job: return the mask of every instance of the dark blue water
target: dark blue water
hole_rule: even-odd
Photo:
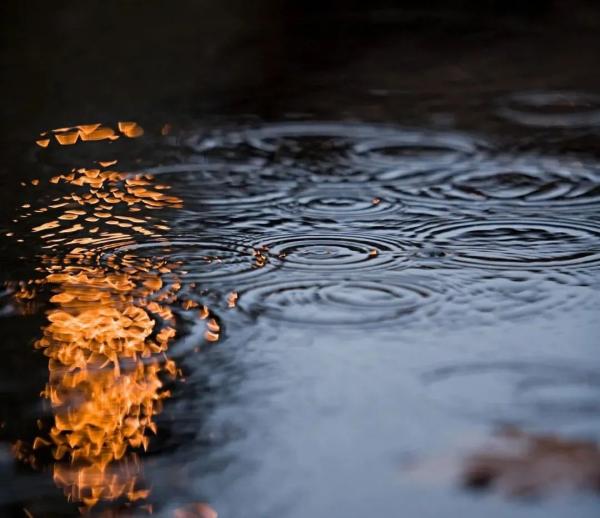
[[[201,501],[223,516],[481,516],[594,516],[599,504],[574,462],[564,464],[565,481],[532,481],[535,504],[509,497],[518,483],[511,479],[481,496],[464,487],[468,455],[483,449],[499,426],[511,424],[533,435],[550,432],[565,441],[598,440],[600,382],[597,357],[600,255],[600,162],[593,156],[541,149],[520,150],[484,135],[458,131],[340,121],[290,120],[277,122],[231,123],[150,132],[116,124],[50,132],[30,149],[39,174],[19,188],[20,202],[3,238],[6,255],[14,265],[1,298],[7,358],[30,366],[31,377],[6,369],[2,423],[10,439],[4,442],[2,468],[11,489],[2,493],[2,503],[45,517],[86,511],[168,515]],[[584,104],[558,113],[550,110],[558,94],[541,92],[503,100],[498,114],[512,124],[566,128],[595,126],[596,107],[584,96],[572,97]]]

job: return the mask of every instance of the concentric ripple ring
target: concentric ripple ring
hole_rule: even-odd
[[[498,111],[501,116],[520,125],[548,128],[572,128],[596,126],[600,124],[600,96],[588,93],[561,91],[532,91],[513,94],[502,101]]]
[[[462,220],[450,223],[440,220],[430,221],[413,230],[412,234],[423,242],[439,247],[447,251],[452,261],[481,267],[496,268],[550,268],[597,265],[600,261],[600,227],[587,223],[562,219],[507,219],[488,220]]]
[[[407,263],[411,250],[408,244],[392,239],[354,233],[319,234],[309,234],[303,235],[289,234],[274,236],[263,240],[255,245],[257,249],[266,248],[269,261],[279,265],[286,270],[337,273],[335,272],[364,271],[382,269],[393,269]]]
[[[440,292],[433,290],[425,280],[407,276],[401,278],[389,279],[385,282],[374,278],[366,278],[359,280],[336,280],[317,278],[295,279],[256,286],[240,293],[238,307],[245,313],[255,317],[266,317],[274,320],[307,325],[335,325],[364,327],[375,326],[383,322],[401,319],[405,317],[415,322],[419,314],[424,318],[434,312],[441,296]]]
[[[267,272],[271,267],[260,252],[244,241],[220,236],[202,236],[201,238],[187,239],[176,239],[132,244],[111,250],[110,254],[106,253],[101,260],[105,261],[112,260],[111,256],[123,257],[134,252],[138,257],[166,257],[169,261],[181,263],[181,269],[188,272],[185,276],[186,282],[195,281],[203,283],[222,282],[235,283]]]

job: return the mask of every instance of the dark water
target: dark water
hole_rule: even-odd
[[[71,126],[99,121],[56,119],[59,131],[41,127],[27,138],[17,137],[19,174],[3,176],[2,281],[0,304],[3,359],[1,368],[0,507],[4,516],[70,516],[87,512],[99,516],[181,516],[185,506],[203,501],[222,517],[489,516],[534,517],[597,516],[600,501],[592,492],[559,492],[533,502],[470,492],[461,485],[461,460],[471,449],[481,447],[499,425],[510,424],[532,433],[554,433],[566,439],[600,441],[600,362],[597,352],[600,329],[600,98],[578,65],[565,84],[540,68],[524,79],[519,70],[468,90],[466,85],[482,64],[474,57],[459,73],[441,72],[446,91],[393,89],[394,77],[371,70],[365,57],[345,67],[348,74],[360,69],[362,82],[341,90],[343,74],[312,73],[301,88],[318,78],[324,83],[306,98],[279,93],[270,117],[263,110],[172,119],[157,112],[134,124],[103,118],[101,126]],[[378,71],[393,63],[381,49],[372,55]]]

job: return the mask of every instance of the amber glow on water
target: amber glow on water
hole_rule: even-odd
[[[155,417],[170,394],[163,383],[180,375],[178,367],[167,355],[169,344],[176,335],[175,318],[171,308],[179,297],[178,265],[159,258],[142,258],[129,253],[119,258],[102,256],[107,250],[148,236],[160,240],[168,228],[153,212],[158,209],[181,207],[181,200],[164,192],[169,186],[159,184],[149,175],[130,175],[107,168],[115,165],[116,161],[100,161],[100,169],[79,168],[50,178],[50,183],[69,187],[70,192],[57,197],[46,207],[35,207],[36,217],[30,231],[40,239],[46,252],[37,268],[44,274],[40,280],[18,283],[15,297],[23,307],[36,297],[36,291],[51,290],[45,324],[35,345],[48,359],[48,382],[41,395],[49,404],[53,417],[50,430],[43,428],[30,446],[20,441],[13,448],[17,457],[37,466],[37,452],[50,449],[53,460],[53,480],[69,499],[88,508],[101,501],[136,501],[145,499],[151,491],[143,485],[140,453],[147,449],[152,436],[157,432]],[[98,123],[51,131],[58,143],[64,145],[84,141],[119,138],[115,131]],[[220,326],[204,306],[202,318],[206,320],[206,339],[213,342],[219,340]],[[130,138],[142,136],[144,130],[134,122],[119,122],[118,131]],[[198,303],[187,301],[180,303],[185,310]],[[46,138],[36,144],[47,148]]]
[[[66,146],[75,144],[79,141],[84,141],[116,140],[123,136],[130,138],[134,138],[141,137],[144,133],[143,128],[135,122],[118,122],[116,130],[108,126],[104,126],[99,123],[80,125],[54,129],[40,134],[41,138],[36,140],[36,144],[44,149],[51,143],[50,134],[59,145]]]

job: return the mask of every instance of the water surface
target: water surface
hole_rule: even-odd
[[[495,495],[473,496],[456,477],[417,476],[406,466],[462,454],[480,443],[502,424],[598,441],[600,383],[597,354],[600,265],[600,164],[595,156],[554,149],[518,149],[486,134],[394,124],[298,119],[242,122],[226,120],[183,128],[144,129],[137,123],[112,121],[44,131],[30,142],[32,176],[19,187],[1,238],[6,268],[0,309],[5,344],[2,390],[2,468],[8,483],[0,498],[7,513],[58,516],[110,512],[171,516],[175,509],[201,501],[224,517],[406,516],[594,516],[599,504],[592,494],[569,493],[528,505]],[[510,124],[566,128],[597,125],[594,97],[580,95],[568,110],[551,109],[566,94],[536,92],[503,97],[489,107]]]

